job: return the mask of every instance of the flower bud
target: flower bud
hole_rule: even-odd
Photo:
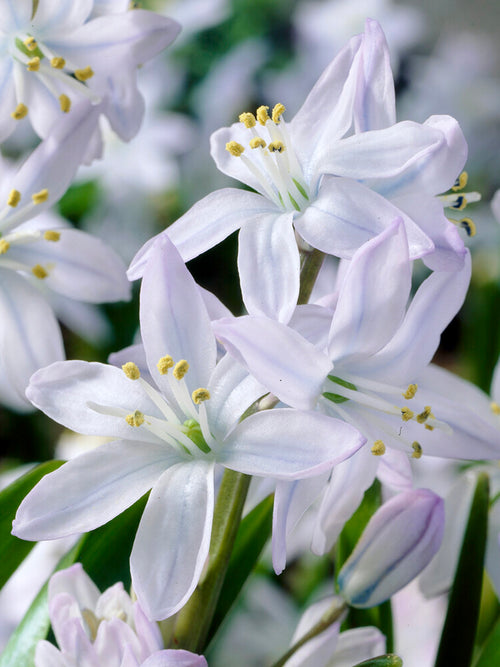
[[[412,580],[430,561],[439,548],[442,540],[444,528],[444,501],[428,489],[415,489],[397,495],[382,506],[372,517],[351,555],[342,568],[338,577],[339,592],[351,606],[365,608],[375,606],[386,600]]]

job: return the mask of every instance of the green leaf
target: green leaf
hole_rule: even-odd
[[[0,667],[33,667],[35,651],[37,643],[46,637],[50,626],[48,610],[48,579],[37,595],[20,624],[11,637],[0,658]],[[68,553],[64,555],[56,566],[55,571],[69,567],[77,560],[82,541],[86,538],[82,538]]]
[[[62,465],[63,461],[48,461],[30,470],[0,492],[0,588],[3,586],[34,546],[35,542],[25,541],[11,535],[12,523],[20,503],[28,493],[44,475],[56,469]]]
[[[495,665],[500,665],[500,620],[498,620],[483,646],[483,648],[474,667],[491,667]]]
[[[241,590],[245,582],[252,571],[271,533],[272,527],[273,496],[268,496],[241,521],[225,579],[221,591],[212,623],[209,632],[209,638],[212,638]]]
[[[396,655],[392,654],[388,654],[380,656],[362,662],[355,665],[354,667],[402,667],[403,663],[402,659]]]
[[[486,544],[489,501],[489,479],[485,473],[480,473],[478,477],[455,577],[449,600],[448,609],[438,651],[435,667],[469,667],[474,649],[474,641],[479,614],[485,548]]]

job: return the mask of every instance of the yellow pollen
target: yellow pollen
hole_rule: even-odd
[[[128,362],[122,365],[122,369],[125,374],[128,378],[132,380],[136,380],[140,378],[140,371],[137,365],[133,362]]]
[[[285,111],[286,110],[284,105],[280,103],[277,103],[274,107],[272,111],[272,119],[275,124],[279,123],[282,115]]]
[[[34,51],[37,47],[37,43],[34,37],[30,36],[28,36],[23,42],[26,47],[29,51]]]
[[[428,425],[430,424],[426,424],[425,423],[424,428],[430,431],[433,431],[434,430],[434,426]]]
[[[241,156],[245,149],[242,145],[235,141],[231,141],[227,143],[226,144],[226,150],[232,155],[236,157],[237,157]]]
[[[462,218],[458,223],[458,224],[461,228],[465,230],[468,236],[471,237],[475,236],[477,232],[477,229],[475,223],[469,218]]]
[[[181,380],[187,373],[189,369],[189,365],[187,361],[185,360],[180,360],[180,361],[176,363],[173,372],[174,377],[178,380]]]
[[[413,398],[417,392],[418,386],[417,384],[410,384],[407,389],[402,395],[405,399],[409,400]]]
[[[268,111],[269,107],[267,106],[261,106],[256,110],[256,115],[257,119],[261,125],[265,125],[267,121],[269,118]]]
[[[16,207],[18,204],[21,198],[21,193],[17,190],[13,189],[9,194],[7,201],[7,204],[12,207]]]
[[[45,279],[48,275],[48,273],[39,263],[32,268],[32,273],[39,279]]]
[[[421,458],[423,451],[421,445],[416,441],[415,440],[412,444],[413,453],[412,454],[412,458],[419,459]]]
[[[500,406],[499,404],[495,402],[491,402],[490,407],[493,413],[497,415],[500,415]]]
[[[462,190],[467,184],[468,180],[468,176],[467,172],[463,171],[459,176],[456,181],[454,185],[451,189],[454,192]]]
[[[4,239],[0,239],[0,255],[3,254],[4,254],[9,250],[10,246],[9,242],[8,242]]]
[[[256,119],[253,113],[249,112],[245,112],[239,115],[239,121],[244,124],[245,128],[251,128],[255,126],[256,124]]]
[[[16,107],[15,111],[11,113],[11,117],[15,119],[16,120],[20,120],[22,119],[27,115],[28,111],[28,107],[22,103],[21,103],[16,106]]]
[[[250,147],[253,149],[260,147],[265,148],[266,146],[266,142],[260,137],[254,137],[249,143]]]
[[[414,415],[413,411],[407,407],[403,407],[401,410],[402,419],[405,423],[406,422],[412,419]]]
[[[423,424],[432,414],[431,410],[432,410],[430,406],[425,406],[423,411],[419,414],[417,415],[416,419],[418,423]]]
[[[78,80],[83,82],[91,78],[94,74],[93,69],[89,66],[88,66],[83,69],[79,69],[74,71],[74,75]]]
[[[161,375],[165,375],[169,372],[167,371],[174,366],[174,363],[172,358],[170,355],[166,355],[159,360],[157,364],[158,371],[159,371]]]
[[[70,111],[71,106],[71,102],[70,98],[66,95],[62,93],[59,97],[60,108],[62,112],[67,113]]]
[[[60,57],[53,57],[50,62],[51,67],[55,69],[63,69],[65,66],[66,62],[64,58]]]
[[[140,410],[135,410],[135,412],[126,416],[125,419],[130,426],[137,427],[141,426],[145,420],[144,414]]]
[[[280,141],[272,141],[268,146],[268,150],[271,152],[277,152],[282,153],[285,149],[285,145]]]
[[[43,235],[45,240],[53,242],[56,242],[60,240],[61,233],[57,231],[51,230],[46,230]]]
[[[210,394],[208,390],[204,388],[198,388],[192,392],[192,399],[195,404],[199,404],[202,402],[210,399]]]
[[[385,453],[386,449],[384,442],[381,440],[376,440],[373,445],[371,449],[371,453],[375,456],[381,456]]]
[[[28,61],[27,66],[28,71],[38,71],[40,67],[40,59],[37,55]]]
[[[49,193],[48,188],[47,190],[46,188],[41,190],[37,193],[32,194],[32,199],[35,204],[40,204],[44,202],[48,199]]]

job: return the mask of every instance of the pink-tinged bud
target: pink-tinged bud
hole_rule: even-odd
[[[386,600],[408,583],[425,568],[440,547],[444,530],[444,500],[428,489],[416,489],[397,495],[382,506],[371,518],[353,552],[340,571],[338,578],[339,592],[351,606],[365,608],[375,606]]]

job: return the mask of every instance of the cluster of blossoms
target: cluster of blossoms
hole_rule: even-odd
[[[386,642],[376,629],[367,629],[364,637],[338,633],[345,608],[378,606],[426,568],[440,546],[445,528],[444,499],[413,481],[412,462],[427,457],[476,460],[500,459],[498,410],[485,395],[431,362],[443,331],[464,303],[472,266],[463,239],[474,232],[473,220],[456,215],[480,196],[465,191],[467,145],[457,122],[449,116],[433,116],[424,122],[396,122],[394,84],[384,35],[376,20],[367,20],[364,33],[351,39],[324,72],[291,122],[282,103],[241,114],[237,123],[212,134],[211,151],[218,168],[254,190],[227,188],[211,193],[138,251],[128,271],[129,280],[140,279],[140,342],[112,356],[109,364],[64,359],[62,340],[43,285],[66,298],[97,302],[127,298],[130,291],[124,268],[111,249],[85,233],[33,217],[62,197],[79,166],[101,153],[100,117],[105,116],[120,138],[129,139],[138,131],[144,109],[135,82],[137,67],[165,47],[179,31],[176,22],[143,10],[111,12],[112,3],[41,1],[7,4],[0,26],[4,50],[0,134],[4,139],[26,116],[43,142],[3,186],[5,206],[0,219],[1,397],[9,406],[24,407],[27,400],[60,424],[79,433],[111,437],[108,443],[73,459],[43,478],[20,503],[12,533],[25,540],[47,540],[87,532],[106,524],[149,492],[129,560],[135,604],[118,585],[101,595],[78,565],[53,577],[49,590],[49,612],[60,651],[46,641],[37,647],[36,665],[108,664],[120,666],[205,665],[205,658],[189,651],[164,649],[156,622],[173,617],[173,645],[177,649],[176,620],[205,583],[224,510],[231,511],[224,479],[238,480],[241,507],[250,484],[249,508],[273,492],[272,560],[277,574],[285,568],[292,532],[311,510],[310,545],[316,555],[328,553],[376,477],[383,485],[386,499],[368,524],[358,544],[337,575],[339,597],[311,609],[292,640],[299,644],[283,665],[342,664],[383,654]],[[235,316],[196,283],[184,264],[239,229],[238,272],[247,315]],[[329,628],[308,644],[300,641],[332,608]],[[413,266],[421,258],[428,274],[412,296]],[[338,263],[334,279],[328,271],[332,260]]]

